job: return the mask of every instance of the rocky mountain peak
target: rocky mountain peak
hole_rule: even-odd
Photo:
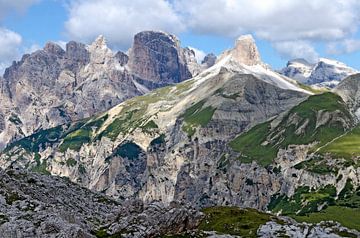
[[[226,57],[231,56],[232,60],[238,63],[250,66],[256,65],[263,64],[261,60],[260,54],[256,45],[254,38],[250,35],[244,35],[242,36],[241,36],[236,40],[234,48],[223,53],[220,59],[222,59]]]
[[[103,35],[99,35],[96,39],[91,45],[92,46],[95,48],[107,48],[107,43],[106,39]]]
[[[44,48],[44,51],[51,54],[60,55],[64,55],[65,53],[65,51],[57,44],[52,42],[48,42],[48,44],[47,42]]]
[[[261,58],[256,45],[254,38],[250,35],[245,35],[241,36],[236,40],[235,47],[231,52],[234,58],[239,62],[250,66],[253,65],[261,64]]]
[[[133,45],[129,52],[129,67],[134,74],[140,78],[147,80],[147,81],[166,84],[179,82],[186,79],[191,78],[191,74],[187,68],[186,65],[187,60],[184,53],[184,49],[181,48],[179,40],[175,36],[159,31],[144,31],[135,35]]]
[[[103,35],[99,35],[96,39],[92,44],[88,46],[88,50],[90,53],[90,62],[92,62],[96,64],[104,64],[107,62],[111,61],[111,60],[114,56],[113,52],[108,48],[106,39],[105,38]]]

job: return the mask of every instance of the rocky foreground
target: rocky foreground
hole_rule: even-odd
[[[184,234],[179,237],[236,237],[240,236],[251,237],[259,236],[264,237],[274,237],[281,234],[293,237],[342,237],[338,235],[351,235],[356,238],[360,233],[345,228],[336,223],[326,222],[315,225],[299,224],[288,218],[279,218],[272,215],[251,210],[226,207],[208,208],[201,212],[183,203],[173,202],[166,207],[160,203],[154,202],[150,204],[145,204],[138,200],[128,201],[120,203],[108,197],[81,187],[64,178],[35,174],[16,169],[0,170],[0,237],[12,238],[33,237],[62,237],[66,238],[97,237],[169,237],[176,234]],[[218,235],[228,233],[228,236]]]

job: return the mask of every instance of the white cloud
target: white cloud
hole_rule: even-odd
[[[22,42],[22,37],[17,33],[4,28],[0,28],[0,74],[2,74],[5,68],[14,60],[18,57],[19,57],[20,52],[19,51],[19,47],[21,46]]]
[[[358,51],[360,51],[360,40],[358,39],[346,39],[340,42],[332,42],[327,45],[327,53],[330,54],[345,54],[352,53]]]
[[[355,31],[359,23],[359,17],[360,3],[356,0],[334,0],[330,2],[327,0],[253,0],[195,0],[191,1],[185,0],[176,0],[175,5],[176,9],[183,15],[187,25],[195,32],[210,34],[228,35],[234,37],[245,32],[253,33],[260,38],[272,41],[297,40],[330,40],[342,38]]]
[[[179,17],[174,11],[168,1],[164,0],[130,0],[75,0],[70,4],[69,11],[69,18],[65,24],[65,27],[70,38],[89,42],[95,39],[99,34],[103,34],[107,39],[110,44],[123,49],[127,49],[131,44],[134,34],[144,30],[163,30],[172,33],[177,33],[184,29],[184,27]]]
[[[24,49],[24,53],[26,54],[30,54],[36,51],[41,49],[41,46],[37,44],[35,44],[31,45],[31,46]]]
[[[198,63],[201,63],[204,58],[205,58],[206,54],[205,52],[199,49],[192,47],[187,47],[190,49],[194,51],[195,53],[195,57]]]
[[[304,58],[311,62],[317,62],[319,57],[313,46],[308,42],[306,41],[280,41],[282,42],[277,42],[273,44],[274,48],[283,56],[285,57],[289,57],[293,59],[298,58]]]
[[[24,11],[30,6],[40,1],[41,0],[0,0],[0,19],[6,16],[10,12],[14,10],[19,12],[23,12]]]

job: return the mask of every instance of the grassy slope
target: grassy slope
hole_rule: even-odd
[[[358,156],[360,156],[360,126],[358,126],[342,137],[336,140],[320,149],[319,153],[329,153],[334,156],[338,157],[342,157],[348,159]]]
[[[182,116],[184,119],[185,123],[182,128],[188,135],[188,136],[192,136],[196,131],[196,127],[200,126],[203,127],[207,125],[210,121],[216,109],[210,106],[203,108],[204,105],[206,101],[204,100],[195,104],[186,110],[184,114]]]
[[[281,212],[282,214],[290,216],[300,222],[304,221],[311,223],[316,223],[329,220],[336,221],[349,228],[360,230],[360,188],[355,189],[350,180],[348,180],[345,187],[337,197],[336,194],[335,187],[329,186],[316,190],[310,190],[309,188],[305,187],[298,188],[293,196],[289,198],[285,196],[274,196],[268,208],[274,212]],[[318,207],[321,204],[327,204],[321,211],[318,211]]]
[[[323,93],[323,94],[311,96],[305,101],[294,107],[289,112],[282,120],[276,128],[270,129],[270,122],[266,122],[254,127],[247,132],[239,136],[229,143],[230,147],[235,151],[243,153],[239,159],[245,162],[257,161],[261,165],[265,166],[271,163],[280,148],[287,148],[288,145],[295,144],[309,144],[316,141],[319,142],[317,146],[323,145],[335,138],[343,134],[345,130],[341,123],[332,123],[316,128],[317,111],[325,111],[329,112],[340,111],[346,120],[351,120],[351,116],[347,110],[345,105],[340,97],[332,93]],[[307,123],[305,129],[299,136],[295,133],[298,127]],[[295,116],[300,119],[297,127],[290,120]],[[267,140],[268,142],[264,144]]]
[[[204,220],[201,223],[198,229],[201,231],[215,231],[221,234],[238,235],[244,237],[257,237],[256,234],[259,227],[269,221],[276,219],[269,214],[260,212],[253,209],[242,209],[234,207],[214,207],[210,208],[207,208],[203,210],[206,216]]]
[[[316,223],[329,220],[336,221],[342,224],[343,226],[360,231],[360,209],[358,208],[356,209],[339,206],[331,206],[321,211],[316,213],[312,213],[304,216],[293,216],[293,218],[300,222]]]

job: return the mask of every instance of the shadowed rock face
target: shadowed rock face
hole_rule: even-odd
[[[175,83],[180,82],[191,77],[191,74],[186,66],[186,60],[183,54],[183,49],[181,49],[179,40],[175,36],[160,32],[146,31],[148,32],[142,32],[136,35],[135,36],[133,45],[130,51],[129,59],[129,66],[134,74],[143,79],[156,82],[167,83]]]

